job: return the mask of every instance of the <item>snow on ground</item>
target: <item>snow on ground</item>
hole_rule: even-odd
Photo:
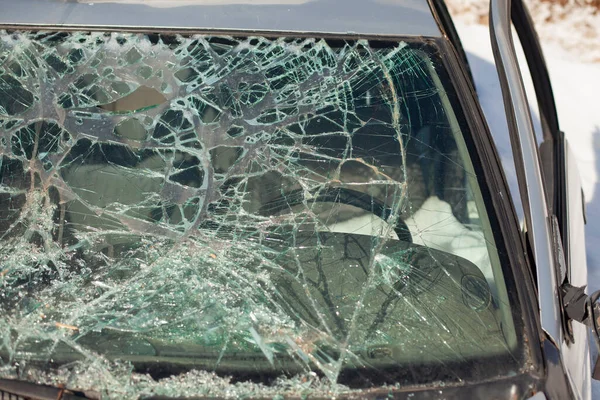
[[[600,63],[584,63],[570,48],[567,52],[554,41],[549,45],[543,43],[546,60],[551,77],[558,110],[560,126],[564,132],[577,159],[587,206],[586,244],[589,281],[588,294],[600,289]],[[477,89],[483,109],[497,144],[510,186],[516,190],[516,178],[510,154],[510,145],[499,83],[493,60],[487,26],[457,22],[456,26],[466,51],[476,83]],[[593,399],[600,399],[600,381],[592,381]]]

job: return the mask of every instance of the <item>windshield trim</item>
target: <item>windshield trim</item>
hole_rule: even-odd
[[[10,23],[0,23],[0,30],[13,31],[27,31],[31,32],[40,31],[55,33],[64,32],[77,32],[84,31],[88,32],[127,33],[178,35],[205,35],[241,37],[258,36],[269,38],[284,38],[288,37],[301,38],[315,38],[327,40],[362,40],[388,42],[429,42],[438,40],[439,36],[431,35],[409,34],[395,34],[359,33],[350,31],[346,32],[318,31],[273,30],[263,29],[221,29],[217,28],[149,27],[71,24],[66,25],[54,24],[32,24]]]

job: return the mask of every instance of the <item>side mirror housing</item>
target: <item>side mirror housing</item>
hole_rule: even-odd
[[[595,344],[598,351],[598,355],[592,373],[592,378],[596,380],[600,380],[600,290],[595,292],[589,296],[585,294],[585,287],[577,287],[570,285],[567,281],[561,286],[562,302],[562,306],[564,310],[565,317],[572,321],[576,321],[585,324],[591,329]]]
[[[600,291],[595,291],[592,295],[588,297],[587,304],[587,317],[585,321],[587,325],[591,328],[594,339],[598,352],[598,356],[595,363],[592,373],[592,378],[596,380],[600,380]]]

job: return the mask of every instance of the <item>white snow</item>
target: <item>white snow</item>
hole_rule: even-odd
[[[577,159],[587,206],[586,242],[589,280],[588,294],[600,289],[600,100],[600,63],[588,63],[581,61],[584,57],[579,57],[570,49],[566,50],[557,45],[566,41],[553,40],[549,43],[543,43],[546,60],[549,69],[558,110],[561,129],[564,131]],[[510,186],[516,190],[516,180],[510,154],[510,147],[498,79],[493,61],[488,30],[486,26],[466,23],[457,21],[456,25],[464,45],[476,82],[478,92],[483,109],[497,144]],[[593,381],[593,398],[600,399],[600,382]],[[567,37],[572,32],[565,30],[554,36]],[[571,26],[565,22],[565,27]]]

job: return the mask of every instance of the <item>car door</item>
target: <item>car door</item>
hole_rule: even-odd
[[[535,257],[538,279],[541,316],[553,316],[541,324],[560,347],[564,365],[577,397],[587,399],[590,395],[590,376],[588,332],[584,325],[572,323],[571,317],[566,308],[567,296],[587,284],[587,268],[585,254],[584,223],[584,204],[577,165],[564,134],[560,129],[551,83],[542,51],[529,14],[521,0],[495,2],[508,4],[508,12],[517,37],[513,38],[509,29],[507,42],[503,43],[498,30],[508,28],[498,26],[499,20],[494,20],[494,3],[490,21],[495,57],[505,99],[511,102],[512,107],[507,106],[507,117],[514,120],[511,129],[511,140],[515,139],[514,145],[525,138],[531,146],[521,148],[521,181],[525,181],[525,187],[520,183],[521,195],[528,199],[529,217],[526,222],[529,239],[535,251],[542,251],[537,244],[550,241],[554,266],[549,268],[544,257]],[[513,68],[519,68],[518,74],[530,76],[538,108],[540,140],[536,140],[529,108],[521,79],[520,85],[523,90],[523,99],[508,87],[517,85]],[[520,42],[525,58],[525,65],[512,65],[502,58],[500,47],[514,47],[512,40]],[[531,199],[532,183],[542,187],[545,199]],[[526,177],[527,170],[539,172],[538,181],[533,182]],[[555,293],[552,297],[548,295],[549,288]],[[535,233],[535,224],[542,225]],[[523,121],[519,121],[519,113],[523,114]],[[532,210],[531,206],[544,209]]]
[[[553,236],[562,242],[564,262],[557,271],[558,284],[564,288],[562,292],[566,291],[568,286],[581,287],[587,285],[587,267],[585,253],[584,214],[584,204],[580,179],[575,157],[571,150],[565,135],[560,129],[551,83],[543,54],[528,11],[520,0],[513,4],[511,13],[514,26],[525,55],[528,71],[521,68],[523,74],[530,73],[538,106],[538,113],[543,141],[539,148],[549,210],[553,220]],[[564,339],[561,346],[565,364],[571,376],[577,392],[584,394],[589,392],[589,360],[587,356],[589,350],[588,331],[583,324],[573,324],[564,308],[561,316]]]

